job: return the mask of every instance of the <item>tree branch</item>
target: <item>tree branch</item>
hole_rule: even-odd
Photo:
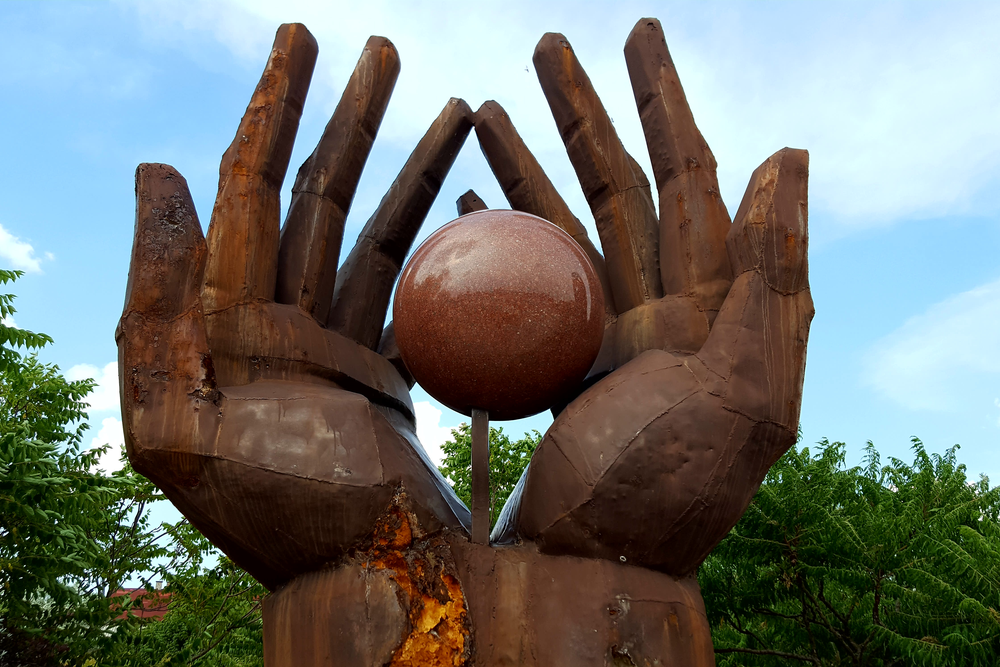
[[[724,649],[716,648],[714,653],[739,653],[755,655],[771,656],[802,661],[815,664],[819,664],[817,660],[812,657],[772,650],[764,650],[740,648],[734,648]]]

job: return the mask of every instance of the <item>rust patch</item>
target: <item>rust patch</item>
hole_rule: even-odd
[[[790,254],[795,253],[796,249],[796,239],[794,234],[789,232],[785,234],[785,238],[786,252]]]
[[[448,545],[439,537],[424,539],[414,527],[414,518],[403,507],[404,496],[400,493],[376,526],[370,551],[366,555],[366,567],[388,571],[400,589],[401,604],[408,610],[409,630],[388,665],[392,667],[459,667],[466,664],[471,651],[469,639],[469,624],[463,591],[455,573]]]

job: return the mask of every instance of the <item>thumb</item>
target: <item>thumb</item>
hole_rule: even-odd
[[[808,155],[806,151],[786,148],[774,154],[755,171],[726,242],[736,279],[702,349],[697,355],[718,382],[727,407],[758,422],[772,423],[791,433],[793,442],[798,423],[801,400],[809,326],[814,312],[808,284],[807,251],[807,203]]]
[[[135,468],[158,483],[191,478],[197,464],[189,455],[200,449],[199,427],[205,426],[198,413],[204,404],[216,402],[218,397],[201,308],[201,292],[207,247],[186,181],[176,170],[165,164],[141,164],[136,171],[136,226],[124,310],[116,335],[119,351],[120,386],[127,452]]]

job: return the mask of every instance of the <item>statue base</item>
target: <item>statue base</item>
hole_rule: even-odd
[[[387,541],[348,564],[298,577],[268,597],[264,604],[265,667],[379,667],[389,665],[435,667],[439,665],[573,667],[661,665],[709,667],[715,664],[711,638],[698,583],[694,577],[679,579],[624,563],[540,554],[533,546],[489,547],[454,536],[428,541]]]

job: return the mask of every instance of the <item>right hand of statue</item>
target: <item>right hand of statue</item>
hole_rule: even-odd
[[[678,577],[689,577],[742,516],[771,465],[795,442],[802,394],[807,338],[814,310],[807,277],[807,152],[788,148],[776,152],[754,172],[733,224],[719,194],[715,158],[694,121],[658,20],[641,19],[625,44],[625,57],[659,195],[657,213],[649,180],[625,149],[590,80],[564,35],[549,33],[540,40],[533,59],[542,88],[595,219],[604,255],[599,253],[496,102],[487,102],[477,114],[476,131],[486,156],[513,207],[546,218],[572,234],[591,257],[604,285],[607,316],[602,354],[570,404],[556,416],[498,521],[497,538],[502,542],[533,541],[542,553],[618,560]]]
[[[193,524],[257,579],[271,588],[338,558],[367,535],[393,502],[404,504],[418,530],[449,528],[467,532],[469,513],[418,446],[405,368],[392,355],[391,335],[381,336],[390,294],[404,258],[473,122],[465,101],[451,99],[413,153],[338,273],[339,250],[348,209],[399,71],[396,49],[385,39],[372,36],[315,151],[299,170],[284,227],[279,231],[279,195],[317,53],[315,39],[301,24],[280,27],[268,62],[233,142],[222,159],[218,193],[206,241],[184,178],[169,165],[141,164],[136,173],[136,229],[124,312],[116,334],[127,452],[136,470],[153,480]]]

